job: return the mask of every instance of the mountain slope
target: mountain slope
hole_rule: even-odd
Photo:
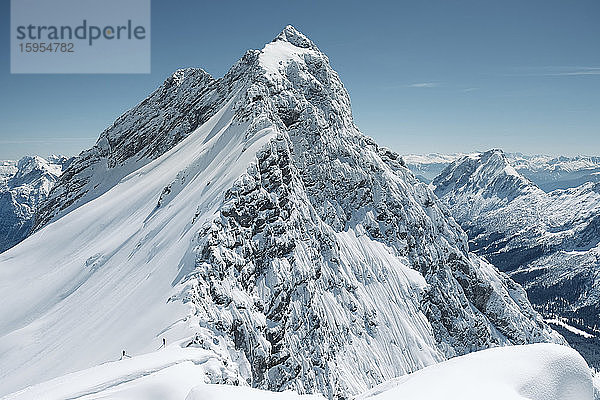
[[[346,90],[324,54],[306,37],[290,26],[261,51],[251,50],[222,78],[215,80],[196,70],[177,71],[165,84],[101,135],[96,147],[83,153],[63,175],[41,211],[37,233],[0,256],[0,288],[8,300],[0,305],[1,394],[112,359],[125,349],[134,355],[155,350],[163,337],[214,351],[238,379],[258,388],[322,393],[331,398],[346,398],[385,380],[461,354],[491,346],[565,340],[547,326],[529,304],[522,288],[477,256],[468,253],[466,235],[450,217],[427,186],[418,182],[396,154],[378,146],[355,127]],[[154,109],[161,115],[159,125],[151,118]],[[160,114],[166,103],[174,109],[166,115]]]
[[[600,184],[589,182],[575,188],[546,193],[516,172],[505,155],[499,149],[475,156],[463,158],[452,164],[434,180],[435,191],[469,235],[471,250],[483,256],[524,286],[535,306],[549,318],[559,316],[567,322],[590,332],[595,332],[600,323],[598,316],[599,307],[598,274],[600,255]],[[598,357],[590,354],[587,361],[598,364]]]
[[[402,155],[402,157],[408,167],[415,175],[419,180],[425,183],[430,183],[451,163],[467,155],[463,153],[447,154],[430,153],[422,155],[414,154],[410,154]]]
[[[0,169],[0,253],[13,246],[27,237],[34,223],[34,218],[38,208],[48,195],[52,187],[62,172],[69,165],[71,158],[53,156],[46,159],[36,156],[27,156],[16,162],[4,161]]]
[[[224,104],[223,93],[234,84],[238,76],[234,68],[223,81],[223,85],[217,87],[215,79],[201,69],[189,68],[177,71],[146,99],[117,119],[113,125],[102,132],[95,146],[81,153],[60,179],[55,189],[50,192],[48,200],[41,205],[36,217],[34,231],[81,205],[98,197],[113,187],[123,178],[163,154],[205,122]]]

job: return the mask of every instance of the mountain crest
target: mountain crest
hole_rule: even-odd
[[[317,50],[316,46],[314,44],[310,39],[295,28],[291,25],[287,25],[283,30],[272,42],[282,41],[287,42],[297,47],[308,49],[309,48]]]
[[[499,149],[491,149],[482,153],[481,153],[480,157],[483,163],[488,162],[491,158],[495,158],[500,161],[508,165],[508,161],[505,154],[503,150]]]
[[[519,174],[511,164],[503,151],[499,149],[493,149],[482,153],[471,154],[460,158],[449,165],[433,180],[432,185],[437,196],[442,197],[451,192],[466,194],[479,194],[485,198],[493,198],[499,201],[509,201],[522,194],[534,191],[541,191],[535,184]]]

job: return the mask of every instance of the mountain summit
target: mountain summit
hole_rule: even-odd
[[[274,390],[294,389],[302,393],[319,392],[331,398],[347,398],[377,384],[450,357],[493,346],[539,342],[565,342],[547,326],[530,305],[522,288],[482,259],[468,252],[467,237],[428,187],[416,180],[396,153],[379,146],[354,125],[347,91],[326,57],[305,36],[289,26],[261,51],[249,50],[223,78],[215,79],[199,69],[178,70],[162,86],[103,132],[93,148],[82,153],[60,178],[40,213],[35,234],[0,256],[0,279],[5,300],[0,305],[2,394],[45,379],[114,359],[125,348],[131,355],[154,351],[164,338],[185,348],[202,348],[214,354],[209,382],[247,385]]]
[[[44,200],[61,173],[69,164],[71,159],[59,156],[51,156],[46,159],[36,156],[26,156],[16,162],[6,161],[0,167],[0,253],[15,245],[28,236],[33,225],[37,209]]]
[[[525,287],[530,300],[546,318],[576,327],[565,333],[573,346],[583,354],[589,364],[596,367],[600,365],[598,332],[600,303],[598,268],[600,264],[600,183],[588,182],[574,188],[555,190],[549,193],[544,192],[533,183],[516,172],[503,153],[497,149],[458,159],[447,167],[433,182],[435,192],[447,206],[469,236],[471,250],[484,257]]]
[[[287,25],[284,29],[272,42],[282,41],[287,42],[297,47],[302,48],[317,50],[318,52],[318,48],[314,45],[312,41],[296,29],[291,25]]]

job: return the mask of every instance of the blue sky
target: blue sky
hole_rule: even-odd
[[[400,153],[453,152],[483,150],[495,147],[527,153],[565,154],[600,154],[600,0],[569,1],[542,0],[536,1],[359,1],[232,1],[152,0],[152,73],[147,75],[11,75],[9,53],[9,1],[2,0],[0,11],[4,28],[0,43],[0,159],[12,159],[26,154],[75,153],[94,144],[99,133],[123,112],[143,99],[177,68],[190,66],[201,67],[218,78],[249,48],[260,48],[278,34],[285,25],[292,24],[312,39],[329,58],[350,93],[356,122],[364,133]]]

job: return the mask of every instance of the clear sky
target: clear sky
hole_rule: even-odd
[[[145,75],[11,75],[9,53],[9,0],[1,0],[2,32],[0,46],[0,159],[13,159],[26,154],[74,154],[93,145],[100,132],[123,112],[143,99],[177,68],[190,66],[201,67],[218,78],[249,48],[260,48],[275,37],[287,24],[291,24],[311,38],[328,57],[350,93],[356,122],[364,133],[400,153],[455,152],[485,150],[494,147],[526,153],[565,154],[600,154],[600,0],[414,1],[244,1],[152,0],[152,73]]]

